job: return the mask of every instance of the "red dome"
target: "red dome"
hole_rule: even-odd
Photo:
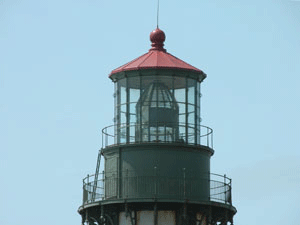
[[[167,51],[163,48],[165,39],[166,39],[165,33],[161,30],[158,28],[157,28],[151,32],[150,35],[150,40],[152,43],[152,48],[149,50],[158,50],[166,52],[164,51]]]
[[[157,28],[150,33],[150,39],[152,43],[152,47],[149,52],[141,56],[122,66],[112,71],[110,75],[111,76],[118,73],[126,71],[142,70],[147,69],[171,69],[186,70],[195,72],[206,76],[200,69],[196,68],[174,56],[166,52],[167,51],[163,48],[166,37],[164,32],[158,28]]]
[[[164,42],[166,38],[166,37],[164,32],[158,28],[154,30],[150,33],[150,39],[152,43],[152,46],[156,44],[162,44],[162,46]]]

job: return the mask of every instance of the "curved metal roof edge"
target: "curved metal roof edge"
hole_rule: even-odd
[[[174,58],[180,62],[185,64],[191,68],[187,68],[178,66],[141,66],[137,65],[136,67],[129,68],[125,68],[129,65],[144,57],[143,62],[145,61],[151,56],[152,52],[153,51],[150,51],[140,56],[121,66],[111,71],[111,72],[109,75],[110,78],[113,75],[115,75],[121,72],[130,71],[135,71],[147,69],[170,69],[181,70],[192,71],[196,73],[202,74],[206,74],[201,70],[199,69],[171,54],[166,52],[163,54],[166,54]]]
[[[207,76],[207,74],[202,71],[198,71],[190,69],[183,68],[169,67],[150,67],[146,68],[144,67],[141,69],[131,69],[117,72],[109,75],[109,78],[113,80],[116,80],[116,77],[120,75],[121,75],[122,78],[127,77],[127,75],[131,74],[135,74],[139,73],[143,71],[147,72],[151,71],[164,70],[169,70],[173,72],[176,71],[191,73],[195,75],[197,74],[200,76],[202,76],[202,79],[200,79],[201,83]],[[171,74],[166,74],[167,76]]]
[[[122,65],[111,71],[111,74],[110,72],[109,77],[113,74],[114,74],[114,71],[116,71],[123,67],[125,67],[136,60],[148,54],[149,52],[146,53],[134,59],[129,62]],[[117,71],[116,73],[118,73]]]

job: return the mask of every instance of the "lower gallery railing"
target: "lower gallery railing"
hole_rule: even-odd
[[[203,176],[199,178],[195,177],[185,178],[187,177],[175,177],[153,176],[144,176],[126,175],[119,177],[113,174],[106,174],[102,173],[98,176],[99,180],[94,180],[95,175],[88,175],[83,181],[83,205],[86,204],[98,201],[120,199],[153,199],[155,198],[173,200],[186,200],[213,201],[231,205],[231,179],[227,177],[216,174],[210,174],[210,176]]]

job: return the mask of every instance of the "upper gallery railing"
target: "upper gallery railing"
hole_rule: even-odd
[[[176,124],[166,123],[153,124],[145,123],[140,124],[136,123],[131,123],[127,124],[117,124],[106,127],[102,129],[102,148],[119,144],[149,143],[183,143],[191,145],[203,145],[208,147],[213,148],[213,130],[207,126],[199,125],[197,127],[193,124],[177,123]]]

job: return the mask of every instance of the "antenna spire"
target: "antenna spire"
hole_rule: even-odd
[[[159,4],[160,6],[159,2],[160,4],[159,0],[157,2],[157,28],[159,28]]]

